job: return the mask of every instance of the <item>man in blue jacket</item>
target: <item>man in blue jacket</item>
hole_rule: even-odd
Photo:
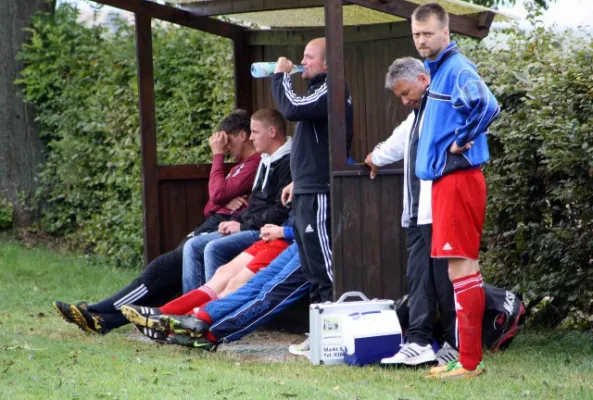
[[[431,251],[431,257],[448,259],[449,276],[453,284],[457,318],[459,359],[444,366],[432,368],[429,377],[441,378],[477,376],[483,372],[481,333],[485,301],[483,283],[478,264],[479,250],[486,209],[486,183],[480,166],[490,159],[486,136],[489,126],[499,113],[499,107],[495,98],[478,74],[474,65],[462,55],[455,43],[450,42],[448,13],[437,3],[429,3],[417,8],[412,15],[412,33],[415,45],[421,57],[425,58],[425,67],[430,72],[431,78],[418,145],[416,164],[416,174],[420,179],[433,181],[432,196],[433,231]]]
[[[458,351],[449,344],[456,344],[455,320],[456,316],[452,286],[447,275],[447,259],[431,259],[432,217],[431,199],[432,181],[418,179],[415,172],[419,135],[430,82],[430,77],[420,60],[410,57],[395,59],[386,73],[385,86],[401,99],[404,106],[408,106],[414,109],[403,123],[396,128],[387,140],[377,145],[364,161],[371,169],[371,179],[373,179],[379,167],[404,159],[404,192],[402,222],[406,236],[406,245],[408,253],[407,278],[409,298],[409,324],[406,333],[406,342],[394,356],[381,360],[381,365],[386,366],[400,365],[416,366],[437,361],[440,366],[458,358]],[[444,327],[446,343],[435,356],[432,346],[434,326],[437,307]]]

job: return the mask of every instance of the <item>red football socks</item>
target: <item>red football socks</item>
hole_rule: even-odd
[[[458,346],[460,354],[459,362],[467,370],[475,370],[482,359],[482,326],[485,303],[485,294],[481,272],[460,278],[453,281],[455,297],[457,319],[458,337]]]
[[[217,297],[217,293],[205,285],[201,287],[185,294],[159,308],[159,309],[163,314],[180,315],[184,315],[192,310],[196,307],[202,306],[205,303]]]

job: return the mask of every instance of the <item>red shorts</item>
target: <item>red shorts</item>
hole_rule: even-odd
[[[486,208],[486,184],[484,176],[480,168],[464,170],[458,170],[432,183],[432,208],[433,228],[431,254],[432,258],[464,258],[478,261],[480,244],[484,223]]]
[[[290,245],[284,240],[278,239],[267,242],[261,240],[255,243],[247,249],[244,252],[253,256],[254,258],[245,266],[255,274],[267,266],[281,253]]]

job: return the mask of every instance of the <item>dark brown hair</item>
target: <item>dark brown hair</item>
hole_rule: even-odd
[[[449,27],[449,16],[447,12],[440,4],[434,3],[428,3],[423,5],[416,8],[412,14],[412,19],[421,22],[425,22],[434,15],[443,27]]]
[[[248,112],[242,109],[237,109],[232,112],[223,118],[218,125],[217,131],[223,131],[229,134],[238,135],[241,131],[245,131],[248,137],[250,134],[250,116]]]

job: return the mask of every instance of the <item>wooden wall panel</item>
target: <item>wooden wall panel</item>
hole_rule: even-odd
[[[185,212],[185,207],[186,201],[185,197],[184,184],[173,181],[167,181],[159,185],[159,196],[161,211],[161,251],[168,251],[175,247],[180,240],[185,230],[185,221],[187,218]]]
[[[334,188],[340,188],[333,193],[334,200],[343,204],[338,209],[339,219],[332,224],[333,248],[333,258],[335,274],[335,291],[337,295],[349,290],[364,290],[363,253],[363,234],[360,228],[361,222],[361,204],[362,200],[357,179],[334,179]]]
[[[161,241],[160,254],[174,249],[185,236],[191,232],[205,220],[204,209],[209,199],[208,188],[208,181],[211,164],[202,164],[197,166],[193,165],[159,166],[159,183],[158,187],[159,199],[160,233]],[[234,163],[224,164],[228,172]]]
[[[393,175],[389,176],[383,176],[380,182],[381,188],[381,197],[378,205],[381,212],[380,231],[389,233],[381,236],[381,260],[382,270],[381,291],[385,297],[392,298],[397,298],[407,292],[406,276],[407,262],[407,256],[404,231],[401,227],[401,213],[403,209],[403,196],[402,192],[403,182],[403,175]]]
[[[338,205],[338,220],[333,223],[334,266],[335,272],[335,293],[336,297],[347,291],[359,290],[371,297],[395,299],[406,293],[405,276],[407,256],[403,230],[401,226],[401,216],[403,205],[402,183],[403,174],[379,175],[374,181],[365,176],[344,176],[334,177],[334,204]]]

